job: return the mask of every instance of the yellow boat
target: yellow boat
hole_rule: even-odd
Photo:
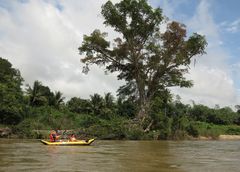
[[[91,139],[89,140],[81,140],[71,141],[73,142],[69,141],[66,141],[52,142],[44,140],[41,140],[42,143],[46,145],[59,146],[77,146],[86,145],[90,145],[94,140],[95,139]]]

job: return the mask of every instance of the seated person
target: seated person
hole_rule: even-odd
[[[70,141],[73,142],[78,140],[76,139],[74,134],[71,134],[71,136],[69,138]]]
[[[57,135],[56,131],[52,130],[50,133],[50,137],[49,135],[50,139],[51,140],[49,141],[54,142],[61,141],[59,140],[60,136],[61,135]]]

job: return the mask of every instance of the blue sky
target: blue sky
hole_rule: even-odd
[[[81,71],[83,66],[80,62],[80,56],[77,49],[81,43],[84,34],[89,34],[96,28],[109,33],[109,40],[117,36],[111,28],[106,28],[103,24],[103,19],[100,14],[101,6],[106,0],[41,0],[24,0],[18,1],[0,0],[0,56],[8,59],[16,68],[20,69],[26,84],[32,84],[34,80],[40,80],[44,84],[48,85],[52,90],[60,90],[68,98],[75,96],[88,98],[90,94],[97,93],[103,94],[109,91],[115,93],[117,89],[123,82],[117,81],[115,75],[104,75],[103,70],[94,66],[88,75],[84,75]],[[221,106],[233,106],[240,103],[240,40],[240,14],[239,10],[240,4],[240,0],[149,0],[150,6],[163,8],[163,13],[171,20],[175,20],[185,24],[189,35],[195,31],[206,36],[208,42],[208,46],[206,50],[207,54],[200,57],[196,57],[197,61],[195,66],[191,65],[190,73],[186,76],[194,81],[194,87],[187,89],[172,88],[173,93],[181,96],[183,102],[190,103],[192,99],[197,103],[205,104],[211,106],[218,104]]]
[[[240,14],[239,9],[240,5],[240,1],[236,0],[224,1],[226,0],[208,0],[210,1],[202,0],[197,0],[193,1],[189,0],[181,0],[177,1],[171,0],[160,1],[156,0],[151,0],[150,3],[156,7],[162,8],[165,13],[171,20],[175,20],[186,24],[189,32],[199,32],[206,36],[209,46],[206,51],[210,54],[208,58],[215,59],[213,62],[208,61],[202,66],[208,66],[208,69],[215,68],[220,69],[220,71],[224,71],[223,73],[227,74],[230,81],[232,81],[235,92],[236,97],[240,96],[239,95],[240,83],[239,71],[240,53]],[[219,59],[222,64],[216,65],[212,64],[218,61],[218,55],[224,55]],[[201,26],[197,26],[199,21]],[[239,99],[236,98],[236,104]],[[215,54],[210,52],[215,51]],[[225,69],[221,67],[224,65]]]
[[[238,58],[240,51],[240,13],[239,9],[240,5],[240,1],[236,0],[228,0],[230,1],[222,0],[210,0],[208,1],[204,1],[208,3],[209,12],[215,24],[217,25],[220,36],[223,43],[224,48],[231,54],[232,58],[230,63],[238,62]],[[172,11],[174,8],[174,13],[171,14],[171,19],[184,23],[192,17],[195,13],[198,6],[203,1],[197,0],[179,0],[175,6],[176,1],[172,0],[166,1],[151,0],[150,2],[157,7],[165,7],[167,8],[172,7]],[[190,30],[194,32],[196,31]]]

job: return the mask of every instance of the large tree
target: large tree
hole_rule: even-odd
[[[22,118],[23,104],[23,93],[21,89],[21,87],[23,79],[21,76],[20,71],[12,67],[12,64],[6,59],[4,59],[0,57],[0,123],[7,124],[15,124],[19,123]]]
[[[192,86],[192,81],[187,80],[183,75],[188,72],[191,60],[194,56],[203,54],[206,44],[205,37],[195,33],[187,37],[185,25],[174,21],[166,21],[163,16],[160,8],[153,9],[145,0],[122,0],[121,2],[114,4],[110,1],[106,2],[102,7],[102,14],[105,20],[104,24],[113,28],[119,35],[111,44],[106,39],[107,33],[96,30],[89,36],[85,35],[82,44],[79,48],[80,54],[85,54],[81,61],[86,64],[83,71],[88,73],[90,64],[96,64],[100,66],[104,66],[106,71],[111,72],[118,72],[118,80],[126,80],[126,84],[122,86],[118,90],[120,94],[124,94],[134,99],[138,102],[139,111],[137,115],[138,119],[143,119],[148,116],[148,112],[151,101],[156,94],[162,93],[172,86],[188,87]],[[160,27],[164,22],[166,27]]]

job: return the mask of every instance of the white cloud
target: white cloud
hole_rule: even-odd
[[[101,6],[105,1],[97,1],[91,0],[86,3],[86,1],[67,1],[63,0],[58,2],[61,7],[61,11],[53,1],[40,1],[32,0],[24,3],[17,1],[11,1],[11,10],[0,7],[0,44],[1,56],[8,59],[14,66],[20,70],[26,82],[32,84],[34,80],[41,80],[43,84],[47,85],[53,90],[59,90],[63,92],[65,97],[79,96],[87,98],[89,95],[94,93],[115,92],[120,83],[115,76],[106,76],[103,71],[97,67],[93,67],[91,72],[87,76],[80,72],[83,66],[80,62],[80,56],[77,49],[80,45],[82,40],[83,34],[88,34],[97,28],[107,31],[111,31],[103,26],[103,20],[100,14]],[[110,32],[109,36],[114,37]]]
[[[236,33],[236,32],[240,31],[240,19],[238,19],[229,24],[229,26],[225,29],[228,31],[232,33]]]
[[[194,80],[194,87],[190,88],[185,88],[179,89],[175,88],[175,92],[179,94],[180,94],[184,101],[189,103],[190,100],[194,100],[195,102],[200,103],[207,105],[213,106],[216,104],[218,104],[222,106],[230,105],[234,105],[234,103],[236,103],[237,98],[236,91],[238,91],[234,89],[234,85],[233,81],[229,76],[229,75],[226,71],[222,70],[219,68],[215,68],[204,66],[199,67],[198,64],[196,67],[191,70],[191,74],[189,78]]]
[[[170,19],[174,18],[173,17],[176,13],[175,9],[179,6],[183,4],[187,5],[188,1],[189,0],[178,0],[176,1],[172,0],[174,1],[168,0],[160,0],[162,1],[156,0],[150,0],[150,2],[155,8],[158,7],[159,7],[159,3],[161,4],[160,8],[163,9],[163,14]],[[185,15],[178,13],[178,15],[184,18],[185,16]]]
[[[195,15],[186,23],[189,29],[190,28],[193,32],[197,32],[201,34],[206,35],[208,40],[212,42],[217,40],[218,42],[220,39],[220,37],[219,37],[217,25],[215,23],[209,10],[211,7],[208,1],[204,0],[201,0],[199,4],[196,11]]]
[[[82,40],[83,34],[89,34],[96,28],[109,32],[109,37],[112,38],[116,36],[113,31],[103,25],[103,19],[100,14],[101,6],[107,0],[91,0],[87,1],[81,0],[77,1],[69,0],[49,1],[31,0],[24,3],[17,1],[8,1],[10,8],[0,8],[0,56],[4,58],[8,58],[15,68],[19,68],[26,82],[31,84],[35,80],[39,80],[50,87],[53,90],[60,90],[67,97],[80,96],[85,98],[94,93],[115,92],[121,83],[117,80],[115,75],[105,75],[102,69],[94,66],[88,75],[84,75],[81,71],[83,66],[80,62],[80,56],[77,49],[80,45]],[[186,101],[192,99],[198,102],[209,105],[220,104],[234,104],[237,100],[236,96],[239,92],[235,88],[227,62],[229,55],[221,46],[222,42],[217,26],[209,12],[211,7],[208,1],[201,1],[194,16],[185,23],[192,32],[199,32],[207,36],[209,44],[207,51],[208,54],[198,58],[196,66],[192,68],[188,77],[194,81],[195,85],[192,89],[175,89],[175,92],[182,96]],[[169,17],[174,17],[174,8],[165,1],[164,12]],[[187,1],[183,0],[178,3],[184,3]]]
[[[228,61],[230,57],[229,53],[223,48],[218,26],[214,21],[210,12],[211,6],[208,1],[202,0],[199,4],[196,12],[194,16],[188,21],[186,21],[187,27],[189,30],[200,33],[206,36],[208,42],[208,46],[206,50],[207,54],[197,58],[197,63],[195,67],[192,65],[190,73],[187,77],[194,81],[194,86],[189,89],[174,88],[175,93],[180,95],[186,103],[193,99],[197,103],[201,103],[206,105],[213,106],[216,104],[223,106],[229,105],[233,105],[237,104],[239,97],[239,93],[235,87],[233,78],[232,77],[232,73],[231,66],[228,65]]]
[[[225,31],[232,33],[236,33],[240,31],[240,18],[237,19],[231,22],[227,21],[224,21],[219,24],[219,28],[220,27]]]

